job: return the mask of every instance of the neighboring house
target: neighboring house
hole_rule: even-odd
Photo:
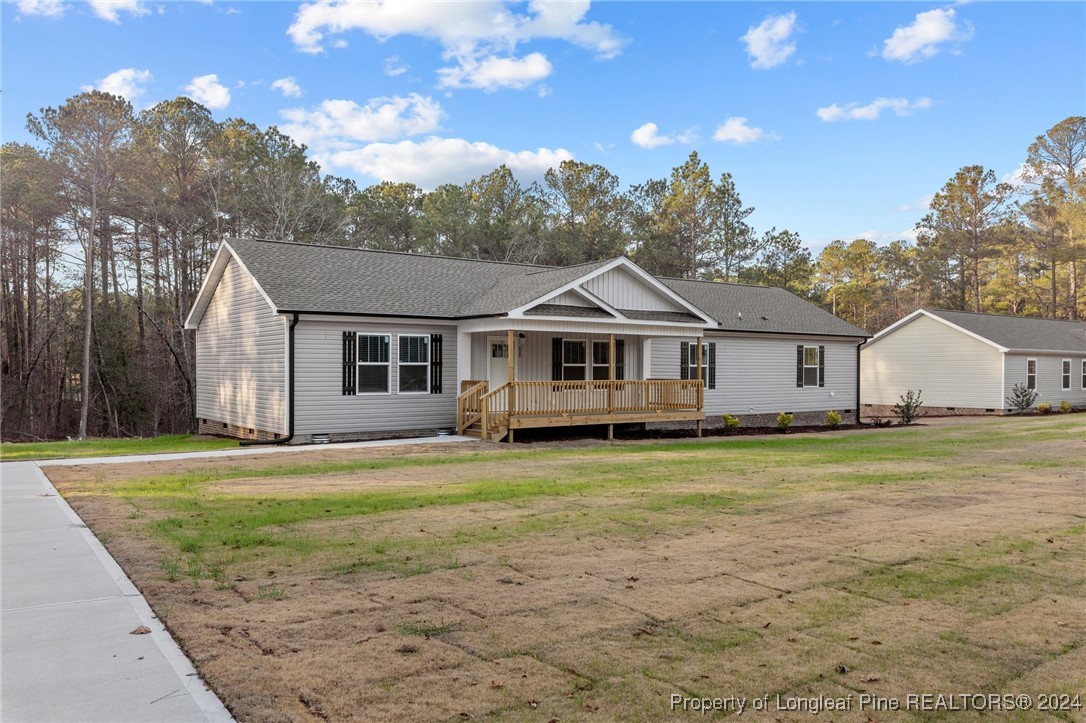
[[[951,311],[919,309],[883,330],[862,347],[861,396],[864,416],[886,416],[907,390],[922,390],[923,410],[928,414],[1000,414],[1010,410],[1007,400],[1016,384],[1023,384],[1037,392],[1037,403],[1048,402],[1055,407],[1065,399],[1077,407],[1086,406],[1086,322],[1003,316]]]
[[[771,423],[778,411],[795,412],[798,423],[824,423],[826,410],[837,410],[850,420],[857,412],[859,346],[869,335],[782,289],[655,278],[625,257],[568,267],[550,267],[265,241],[231,240],[222,244],[185,324],[196,331],[197,413],[201,432],[268,440],[348,439],[429,434],[442,427],[497,440],[523,428],[588,424],[717,425],[723,412],[735,414],[747,425]]]

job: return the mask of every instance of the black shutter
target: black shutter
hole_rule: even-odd
[[[797,345],[796,387],[804,387],[804,347],[801,345]]]
[[[680,379],[690,379],[690,370],[689,366],[690,358],[689,342],[680,342]]]
[[[562,380],[563,372],[562,366],[563,358],[563,346],[561,338],[556,337],[552,339],[552,381],[558,381]]]
[[[825,346],[819,346],[819,357],[818,380],[818,387],[825,387]]]
[[[430,338],[430,394],[442,394],[442,361],[443,355],[441,334],[432,334]]]
[[[716,343],[711,341],[708,345],[708,370],[707,374],[708,378],[708,389],[716,389]]]
[[[625,344],[624,339],[617,339],[615,342],[615,376],[616,380],[624,380]]]
[[[342,335],[343,346],[342,355],[342,395],[356,395],[357,364],[357,349],[356,332],[346,330]]]

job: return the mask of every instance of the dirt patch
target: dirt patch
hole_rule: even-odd
[[[909,468],[924,478],[850,483],[850,476],[889,474],[903,463],[801,459],[788,468],[747,460],[744,474],[719,474],[740,463],[708,446],[689,457],[666,449],[595,451],[592,455],[505,459],[497,445],[442,445],[437,455],[484,455],[470,462],[363,470],[314,478],[280,477],[225,479],[200,489],[215,499],[265,494],[270,502],[292,495],[441,487],[486,479],[526,480],[587,475],[608,481],[630,469],[671,470],[671,477],[568,494],[431,507],[300,523],[292,532],[312,542],[300,551],[271,547],[243,557],[227,549],[201,560],[224,567],[218,578],[186,573],[184,552],[165,542],[147,522],[167,514],[155,497],[126,499],[109,493],[118,480],[190,470],[263,469],[282,461],[259,458],[141,467],[47,468],[48,474],[132,577],[208,681],[239,720],[654,720],[670,716],[670,694],[748,697],[877,694],[902,697],[909,692],[1076,692],[1085,695],[1081,664],[1086,628],[1081,602],[1086,591],[1086,491],[1082,484],[1083,444],[1070,435],[1009,448],[998,441],[966,447],[952,457],[925,459]],[[330,450],[303,459],[325,462],[359,454]],[[1066,466],[1029,468],[1036,459],[1062,459]],[[784,712],[771,718],[809,721],[810,715]],[[366,459],[389,459],[389,450],[365,450]],[[182,561],[171,576],[162,560]],[[868,719],[856,710],[835,720]]]

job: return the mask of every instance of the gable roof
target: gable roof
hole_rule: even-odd
[[[973,313],[969,312],[920,309],[911,316],[922,314],[935,318],[999,347],[1003,351],[1059,352],[1073,354],[1086,354],[1086,322]],[[893,329],[895,325],[881,332],[879,336]]]
[[[720,325],[720,330],[771,333],[789,333],[866,338],[871,337],[867,332],[781,288],[722,282],[685,280],[665,278],[662,282],[714,317]]]
[[[233,239],[224,242],[203,284],[185,326],[195,329],[231,256],[251,275],[262,295],[277,312],[369,316],[396,316],[449,319],[504,315],[523,307],[523,313],[605,318],[596,312],[550,303],[548,299],[580,280],[621,266],[687,311],[616,310],[628,319],[709,326],[714,319],[722,330],[864,337],[867,333],[782,289],[735,284],[654,278],[624,257],[565,267],[555,267],[271,241]]]

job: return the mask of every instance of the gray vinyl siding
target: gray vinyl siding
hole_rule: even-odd
[[[782,411],[793,412],[856,409],[856,348],[858,341],[795,336],[751,336],[708,334],[702,339],[716,344],[716,388],[705,390],[705,411],[708,416],[776,413]],[[796,345],[825,346],[826,351],[824,387],[796,387]],[[654,338],[650,344],[650,377],[662,379],[680,379],[680,339]],[[693,336],[685,341],[696,342]]]
[[[303,320],[295,329],[295,382],[295,431],[297,435],[361,433],[455,427],[457,404],[457,330],[455,326],[420,324],[392,321],[372,322]],[[345,330],[361,334],[390,335],[390,394],[342,395],[342,334]],[[397,337],[402,334],[442,334],[442,394],[398,394]]]
[[[585,288],[613,307],[620,309],[674,311],[683,309],[646,285],[644,281],[635,277],[625,270],[616,268],[589,280],[583,284]]]
[[[286,433],[286,391],[285,360],[286,320],[273,310],[250,277],[235,259],[230,259],[199,324],[196,336],[196,412],[198,418],[276,433]]]
[[[1082,356],[1039,354],[1009,354],[1005,355],[1003,399],[1009,398],[1014,384],[1026,383],[1026,359],[1036,359],[1037,363],[1036,391],[1038,392],[1036,403],[1049,402],[1056,409],[1062,400],[1067,400],[1075,406],[1086,406],[1086,391],[1082,387]],[[1069,390],[1062,389],[1062,363],[1064,359],[1071,359],[1071,385]],[[1005,400],[1001,406],[1007,408]]]
[[[568,339],[580,339],[589,342],[588,352],[591,356],[591,342],[598,340],[607,341],[610,334],[590,333],[574,333],[524,332],[526,338],[518,340],[518,354],[515,371],[517,380],[523,381],[542,380],[552,380],[552,339],[556,337]],[[506,338],[505,333],[492,333],[480,332],[472,335],[472,379],[483,380],[487,379],[488,369],[488,336]],[[616,334],[616,340],[621,339],[625,340],[625,378],[629,380],[641,378],[641,338],[636,336]]]
[[[864,347],[861,354],[861,399],[864,404],[896,404],[908,390],[922,390],[922,400],[928,407],[1003,408],[1003,362],[1000,350],[941,322],[922,315]]]
[[[589,303],[585,298],[573,291],[567,291],[546,301],[545,303],[583,307],[591,307],[596,305]]]

